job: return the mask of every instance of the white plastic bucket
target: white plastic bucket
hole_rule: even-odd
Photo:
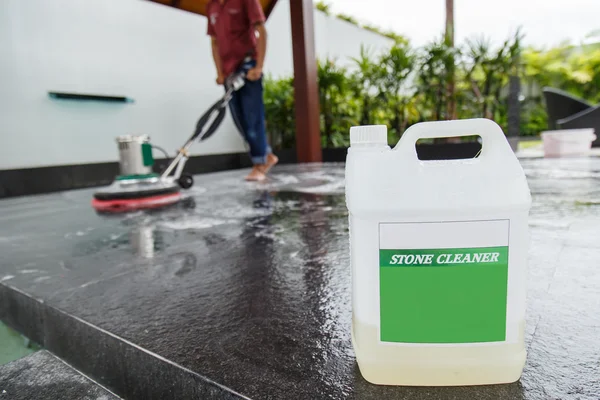
[[[583,157],[588,155],[590,151],[592,143],[596,138],[593,127],[588,129],[580,129],[564,130],[546,131],[541,134],[543,140],[544,156],[547,157]]]
[[[360,371],[366,380],[376,384],[422,386],[478,385],[514,382],[521,376],[526,356],[524,341],[528,240],[528,215],[531,199],[524,172],[500,127],[488,119],[420,123],[407,130],[393,150],[387,144],[387,130],[384,125],[351,128],[351,142],[346,165],[346,199],[349,212],[353,318],[352,341]],[[424,161],[418,159],[415,145],[419,138],[481,135],[482,147],[480,155],[474,159]]]

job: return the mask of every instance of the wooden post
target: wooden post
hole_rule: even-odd
[[[507,137],[513,151],[517,151],[519,142],[520,120],[520,78],[517,74],[509,76],[508,110],[508,116]]]
[[[454,64],[455,62],[454,56],[451,56],[451,65],[449,65],[447,88],[447,102],[446,119],[451,120],[457,118],[455,87],[456,72]],[[445,37],[445,44],[453,50],[455,45],[454,22],[454,0],[446,0],[446,14]]]
[[[445,33],[445,37],[446,43],[450,46],[454,47],[454,0],[446,0],[446,18]]]
[[[294,74],[297,158],[299,163],[308,162],[322,162],[322,156],[320,132],[320,113],[317,80],[317,62],[315,52],[314,25],[314,8],[312,0],[290,0],[290,6],[292,37]]]

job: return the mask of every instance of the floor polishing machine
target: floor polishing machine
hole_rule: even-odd
[[[213,135],[225,117],[227,105],[235,92],[245,85],[245,71],[239,71],[228,77],[225,82],[225,95],[203,114],[198,121],[194,132],[161,174],[153,172],[154,161],[153,149],[161,150],[168,158],[168,154],[161,148],[150,143],[150,139],[147,135],[135,136],[128,135],[118,137],[120,175],[116,177],[112,184],[96,192],[92,201],[92,207],[98,212],[115,213],[163,207],[179,202],[182,198],[181,189],[189,189],[193,184],[193,176],[183,173],[185,164],[189,158],[189,150],[196,140],[203,141]]]

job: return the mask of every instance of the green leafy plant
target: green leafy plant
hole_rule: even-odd
[[[427,45],[421,53],[419,64],[419,68],[416,81],[418,91],[420,95],[420,101],[421,113],[424,119],[437,120],[449,119],[446,107],[448,100],[447,86],[451,78],[452,67],[451,66],[460,55],[459,50],[448,46],[443,39],[435,41]]]
[[[521,77],[520,112],[520,135],[537,135],[547,128],[547,117],[541,89],[545,86],[557,87],[592,102],[600,102],[600,47],[588,45],[579,47],[564,45],[545,50],[522,47],[522,34],[518,31],[497,47],[483,37],[471,39],[458,48],[451,47],[441,38],[430,43],[420,50],[413,49],[408,41],[399,36],[387,51],[376,53],[362,47],[358,57],[350,59],[351,63],[342,65],[332,58],[318,61],[318,75],[322,147],[343,147],[349,144],[349,130],[352,125],[383,124],[388,126],[390,142],[396,141],[410,125],[420,121],[482,117],[491,118],[506,128],[508,117],[508,81],[516,76]],[[293,82],[291,78],[275,79],[269,76],[265,80],[265,108],[269,138],[274,148],[289,148],[295,146],[295,112]],[[455,84],[454,99],[456,106],[456,116],[450,109],[448,83],[453,74]]]
[[[508,84],[511,76],[519,76],[521,70],[522,34],[518,29],[511,37],[499,46],[493,46],[490,40],[483,37],[467,40],[462,55],[459,87],[459,114],[464,118],[481,117],[491,119],[500,124],[506,131],[508,126]],[[518,100],[514,100],[513,106],[519,106]]]
[[[322,143],[324,147],[335,147],[349,144],[349,140],[348,133],[351,126],[357,124],[357,115],[358,105],[350,90],[349,78],[349,74],[347,69],[336,64],[335,60],[327,59],[318,62],[318,86],[321,115]]]
[[[275,79],[268,75],[264,81],[264,100],[266,120],[266,128],[269,138],[269,143],[274,149],[291,148],[295,146],[295,104],[293,82],[293,78]]]
[[[415,88],[410,86],[409,79],[415,70],[417,63],[417,58],[410,46],[406,43],[397,42],[389,51],[380,58],[377,71],[381,75],[378,80],[379,85],[379,91],[387,107],[388,122],[390,126],[390,134],[394,139],[398,139],[407,127],[418,120],[420,115],[418,108],[418,102],[415,94]]]
[[[526,95],[522,115],[521,135],[534,135],[547,128],[547,117],[541,94],[541,88],[548,86],[560,89],[582,98],[592,103],[600,102],[600,48],[596,45],[590,45],[575,47],[568,44],[564,44],[547,50],[530,48],[523,51],[522,56],[522,76],[525,86]]]
[[[359,25],[359,23],[356,18],[352,17],[352,16],[340,13],[336,15],[337,18],[345,21],[355,25]]]
[[[374,58],[368,49],[361,45],[360,55],[356,58],[351,58],[355,66],[355,71],[350,75],[349,84],[350,89],[354,97],[356,98],[360,108],[359,125],[369,125],[375,123],[375,114],[382,106],[379,96],[383,84],[382,79],[386,76],[378,61]]]
[[[326,15],[330,15],[331,13],[331,7],[330,3],[320,0],[315,3],[315,8],[320,11],[326,14]]]

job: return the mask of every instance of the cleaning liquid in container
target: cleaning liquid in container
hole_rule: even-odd
[[[352,341],[361,373],[367,381],[377,384],[413,386],[448,386],[510,383],[520,379],[526,359],[524,340],[528,240],[528,217],[531,199],[526,177],[501,128],[487,119],[419,123],[408,129],[393,150],[388,146],[386,126],[353,126],[346,166],[346,198],[349,211],[353,313]],[[482,149],[477,157],[470,159],[423,161],[418,158],[415,142],[422,138],[453,137],[477,135],[482,139]]]

